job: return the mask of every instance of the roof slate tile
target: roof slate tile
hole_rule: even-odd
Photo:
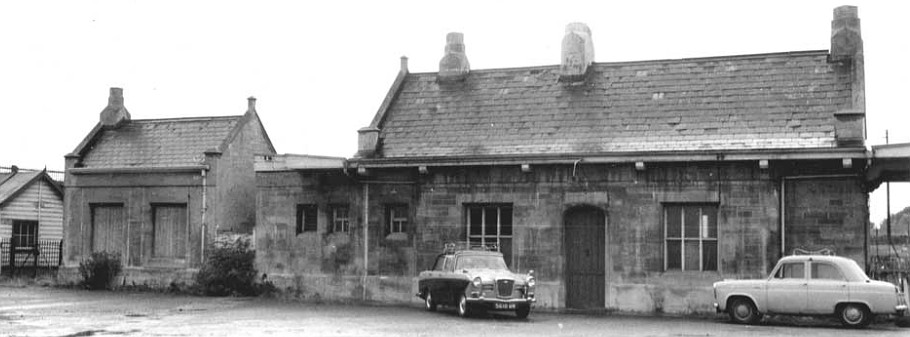
[[[834,147],[833,113],[849,103],[851,94],[850,79],[827,63],[827,51],[806,52],[625,63],[599,63],[592,66],[587,82],[580,85],[568,85],[558,81],[558,66],[481,70],[473,70],[462,83],[436,83],[436,73],[408,74],[380,125],[381,155],[388,158],[435,156],[556,154],[584,152],[694,150],[732,150]]]
[[[117,167],[171,167],[201,165],[206,150],[218,148],[243,116],[217,117],[137,120],[133,120],[116,129],[103,129],[96,141],[83,157],[82,164],[86,167],[106,168]]]

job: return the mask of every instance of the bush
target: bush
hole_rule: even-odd
[[[119,253],[115,253],[103,251],[101,252],[93,252],[88,260],[83,260],[79,266],[79,271],[82,277],[82,285],[88,289],[95,290],[110,289],[114,279],[122,270],[122,266]]]
[[[209,296],[224,296],[231,295],[248,296],[257,295],[259,286],[255,283],[257,272],[254,266],[255,252],[249,248],[249,241],[242,238],[238,238],[231,241],[217,241],[209,248],[205,262],[196,275],[196,282],[200,292]]]

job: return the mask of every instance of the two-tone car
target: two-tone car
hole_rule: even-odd
[[[438,305],[454,305],[459,316],[467,317],[478,311],[514,311],[516,316],[523,319],[527,317],[535,300],[534,293],[535,280],[532,271],[527,274],[519,274],[511,272],[504,261],[503,254],[493,246],[469,247],[464,245],[460,248],[453,244],[447,244],[442,254],[438,255],[432,268],[419,274],[417,296],[424,300],[426,309],[434,312]]]
[[[796,255],[781,258],[767,279],[749,280],[726,280],[714,283],[715,307],[718,313],[727,313],[733,322],[747,324],[753,324],[761,320],[764,314],[804,315],[835,315],[846,327],[862,327],[867,325],[875,315],[902,315],[907,309],[906,297],[895,284],[870,279],[854,260],[842,257],[823,255]]]

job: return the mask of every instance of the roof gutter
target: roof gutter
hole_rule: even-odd
[[[154,166],[132,167],[97,167],[75,168],[68,169],[67,172],[77,175],[97,174],[118,173],[138,174],[141,173],[164,173],[187,172],[195,173],[201,170],[209,170],[209,165],[190,165],[188,166]]]
[[[869,155],[863,147],[854,148],[807,149],[779,149],[736,151],[691,151],[645,152],[621,152],[593,154],[521,155],[487,156],[435,157],[385,158],[376,159],[355,158],[348,161],[355,167],[375,168],[413,166],[478,166],[532,164],[574,164],[580,160],[586,163],[595,163],[599,164],[610,163],[653,162],[694,162],[725,161],[771,160],[853,159],[867,159]]]

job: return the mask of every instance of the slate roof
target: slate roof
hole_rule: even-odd
[[[379,112],[372,126],[381,128],[378,158],[448,157],[612,153],[619,152],[706,151],[835,148],[834,112],[847,107],[852,95],[850,72],[840,71],[827,62],[828,50],[814,51],[670,60],[592,64],[586,84],[575,85],[558,81],[559,66],[473,70],[462,83],[438,83],[436,73],[407,74],[388,110]]]
[[[205,151],[219,148],[243,116],[237,116],[163,119],[133,120],[115,129],[101,129],[82,159],[83,167],[95,168],[130,167],[173,167],[201,165]]]

